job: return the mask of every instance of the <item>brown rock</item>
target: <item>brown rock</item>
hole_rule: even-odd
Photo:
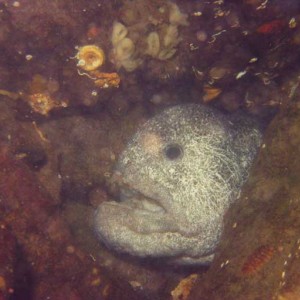
[[[296,138],[291,139],[290,133],[295,132],[295,127],[300,132],[300,111],[298,106],[296,104],[282,110],[269,126],[257,161],[238,201],[232,205],[225,218],[225,230],[215,258],[204,280],[199,281],[189,299],[212,299],[217,300],[246,299],[298,299],[299,291],[300,262],[299,258],[300,204],[299,198],[300,190],[300,140]]]

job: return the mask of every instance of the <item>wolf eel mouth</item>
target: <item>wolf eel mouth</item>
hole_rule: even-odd
[[[121,172],[116,171],[113,175],[110,182],[113,186],[113,190],[117,190],[117,195],[118,193],[120,199],[117,203],[123,206],[127,206],[133,209],[143,210],[154,213],[167,213],[167,209],[160,200],[158,195],[154,196],[139,189],[134,187],[133,184],[128,183],[122,176]]]

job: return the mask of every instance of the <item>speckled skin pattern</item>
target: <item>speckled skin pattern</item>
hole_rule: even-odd
[[[209,107],[196,104],[184,104],[165,109],[142,125],[133,137],[119,158],[114,176],[121,182],[121,201],[104,202],[98,208],[95,215],[95,228],[100,239],[109,247],[118,251],[141,257],[165,257],[172,263],[195,264],[206,264],[211,262],[222,231],[224,214],[232,202],[237,198],[261,142],[261,131],[255,122],[245,116],[227,116]]]

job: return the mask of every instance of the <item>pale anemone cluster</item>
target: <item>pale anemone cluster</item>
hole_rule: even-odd
[[[161,60],[166,60],[170,58],[174,55],[177,50],[177,46],[181,40],[178,29],[179,26],[185,26],[189,25],[186,14],[181,13],[177,5],[173,3],[170,3],[170,8],[169,25],[165,26],[160,33],[156,31],[150,32],[146,39],[147,47],[145,53],[149,55],[154,58],[157,58]]]
[[[111,40],[113,48],[111,54],[112,61],[118,69],[122,67],[127,71],[130,72],[134,70],[143,63],[144,59],[148,57],[160,60],[166,60],[172,58],[177,51],[177,47],[181,40],[179,33],[179,26],[188,26],[189,24],[187,20],[188,15],[181,12],[176,4],[168,2],[169,14],[168,22],[156,26],[155,30],[148,32],[146,36],[142,30],[138,32],[134,29],[128,28],[120,22],[114,22],[113,27]],[[135,40],[131,39],[130,34],[134,31],[134,36],[139,36]]]
[[[127,37],[128,30],[123,24],[119,22],[115,22],[113,26],[112,37],[112,42],[113,48],[112,52],[113,62],[118,69],[122,67],[126,70],[130,72],[134,70],[142,63],[142,59],[136,58],[135,51],[135,47],[134,43],[131,39]]]

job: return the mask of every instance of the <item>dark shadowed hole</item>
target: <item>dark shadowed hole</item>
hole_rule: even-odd
[[[170,144],[164,149],[164,153],[166,157],[170,160],[176,160],[182,157],[183,153],[183,150],[181,146],[177,144]]]

